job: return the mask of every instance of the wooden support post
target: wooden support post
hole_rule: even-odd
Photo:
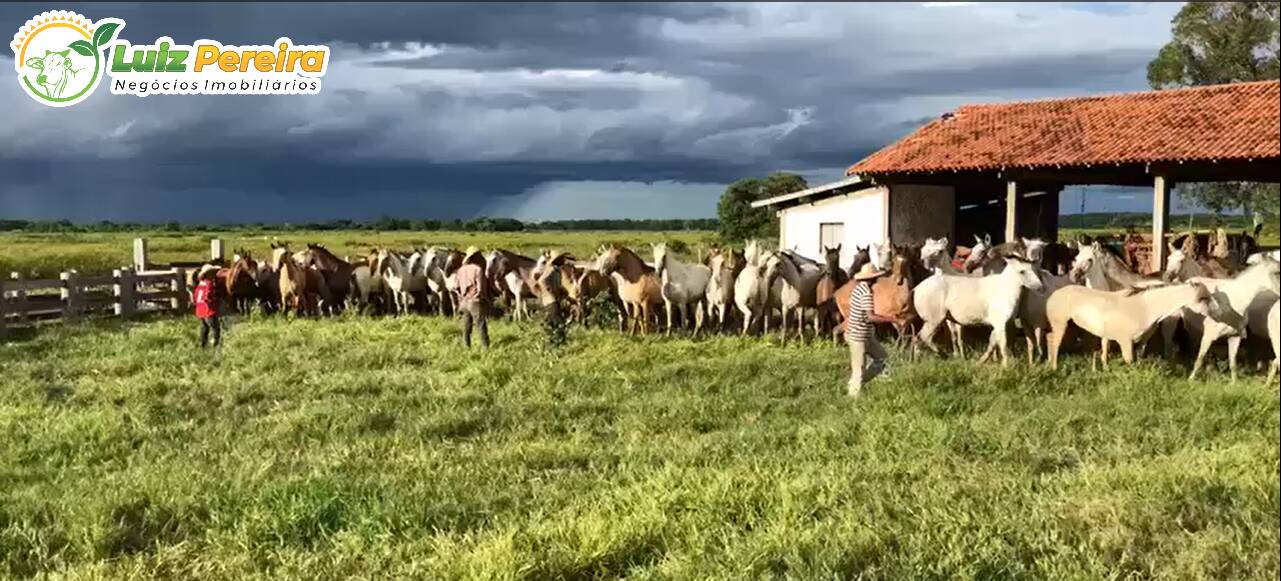
[[[63,305],[63,314],[62,318],[65,320],[73,320],[79,317],[81,309],[80,298],[80,290],[78,287],[77,276],[74,271],[60,273],[60,278],[62,282],[60,293]]]
[[[143,238],[136,238],[133,242],[133,267],[135,271],[146,271],[148,266],[147,245],[147,241]]]
[[[136,278],[133,270],[126,268],[113,270],[113,275],[116,280],[113,289],[113,294],[115,298],[114,311],[115,315],[125,318],[132,317],[136,311]]]
[[[1173,184],[1164,176],[1158,175],[1154,177],[1151,261],[1151,272],[1163,272],[1167,255],[1166,237],[1169,229],[1169,212],[1170,194]]]
[[[216,263],[223,261],[225,256],[224,249],[224,245],[223,240],[216,238],[210,240],[210,249],[211,261]]]
[[[1012,242],[1017,239],[1019,233],[1018,231],[1019,211],[1017,182],[1013,181],[1008,181],[1006,191],[1006,212],[1005,231],[1004,242]]]
[[[17,320],[20,324],[26,324],[29,310],[26,286],[23,282],[23,278],[20,272],[10,272],[10,279],[16,281],[16,287],[13,291],[15,296],[13,300],[14,308]]]
[[[188,301],[186,281],[185,278],[185,269],[175,267],[173,277],[170,282],[170,289],[174,294],[170,301],[171,310],[181,312],[186,309]]]

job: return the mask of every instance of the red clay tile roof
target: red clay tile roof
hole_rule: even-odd
[[[1281,157],[1281,85],[1276,80],[1068,99],[962,106],[949,118],[936,120],[851,166],[846,174],[887,174],[1083,166],[1101,164],[1272,158]]]

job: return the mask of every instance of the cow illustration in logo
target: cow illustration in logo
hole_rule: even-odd
[[[59,10],[45,12],[29,20],[14,36],[11,45],[15,55],[15,66],[20,86],[36,101],[49,106],[62,107],[73,105],[85,99],[97,87],[106,67],[105,47],[115,39],[124,22],[110,17],[95,22],[77,13]]]

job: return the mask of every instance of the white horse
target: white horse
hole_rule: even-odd
[[[975,235],[975,244],[971,249],[964,263],[964,271],[968,273],[989,274],[983,270],[984,263],[989,259],[989,253],[992,247],[990,235],[981,238]]]
[[[747,334],[753,321],[763,318],[767,320],[766,311],[769,299],[769,279],[766,270],[766,264],[772,256],[770,252],[761,250],[757,241],[748,241],[745,250],[746,265],[734,281],[734,301],[743,319],[742,333]]]
[[[723,332],[728,311],[734,307],[734,273],[730,263],[732,251],[717,249],[710,254],[708,262],[711,275],[706,289],[707,315]]]
[[[813,262],[807,263],[797,261],[793,253],[778,253],[770,257],[766,273],[777,274],[777,278],[771,283],[771,304],[777,287],[778,291],[778,304],[781,314],[780,335],[786,340],[788,316],[791,311],[796,311],[798,336],[803,340],[806,309],[817,309],[816,287],[823,273],[823,269]]]
[[[934,273],[939,274],[961,275],[963,273],[955,269],[948,254],[948,239],[946,237],[938,239],[927,238],[920,251],[920,256],[922,264]]]
[[[1034,270],[1042,283],[1041,290],[1024,289],[1019,305],[1019,322],[1025,337],[1029,367],[1045,354],[1045,338],[1051,330],[1047,307],[1049,297],[1059,289],[1072,284],[1068,277],[1055,275],[1038,267],[1039,261],[1032,261]]]
[[[1229,364],[1232,382],[1237,379],[1236,364],[1237,354],[1242,340],[1246,334],[1251,319],[1258,319],[1254,328],[1266,327],[1265,320],[1281,289],[1278,279],[1281,274],[1281,265],[1269,258],[1247,269],[1231,279],[1193,278],[1192,281],[1203,285],[1211,292],[1212,300],[1208,316],[1189,310],[1182,312],[1182,320],[1191,337],[1199,339],[1199,350],[1190,376],[1193,380],[1201,369],[1206,355],[1213,344],[1220,339],[1227,338]],[[1162,325],[1163,335],[1173,335],[1173,325],[1168,321]]]
[[[1029,262],[1010,256],[1002,273],[979,277],[937,274],[928,278],[913,290],[913,305],[924,323],[917,338],[937,354],[938,350],[933,343],[933,337],[940,325],[946,323],[951,331],[955,352],[963,358],[962,327],[974,325],[986,325],[992,328],[988,348],[978,362],[983,363],[999,349],[1003,365],[1008,365],[1007,325],[1015,315],[1023,288],[1040,291],[1044,286]]]
[[[394,302],[394,307],[397,314],[408,314],[412,300],[412,293],[426,290],[426,279],[411,272],[404,259],[394,252],[383,249],[378,252],[375,271],[381,275],[392,295]]]
[[[689,264],[678,261],[670,253],[666,243],[659,243],[652,246],[656,273],[659,277],[661,292],[665,305],[667,321],[667,333],[670,335],[674,327],[674,314],[678,313],[682,323],[688,321],[689,308],[694,308],[695,321],[694,336],[700,332],[704,321],[707,289],[712,273],[710,268],[701,264]]]

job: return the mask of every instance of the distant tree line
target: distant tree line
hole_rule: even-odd
[[[468,220],[409,219],[385,217],[372,221],[359,221],[343,219],[318,222],[291,223],[186,224],[175,221],[151,223],[101,221],[77,224],[67,220],[38,220],[0,219],[0,231],[15,231],[40,233],[111,232],[153,231],[166,232],[187,232],[270,231],[328,231],[351,230],[384,231],[463,231],[486,232],[618,230],[651,231],[693,231],[716,230],[718,226],[716,219],[595,219],[524,222],[515,219],[482,217]]]

